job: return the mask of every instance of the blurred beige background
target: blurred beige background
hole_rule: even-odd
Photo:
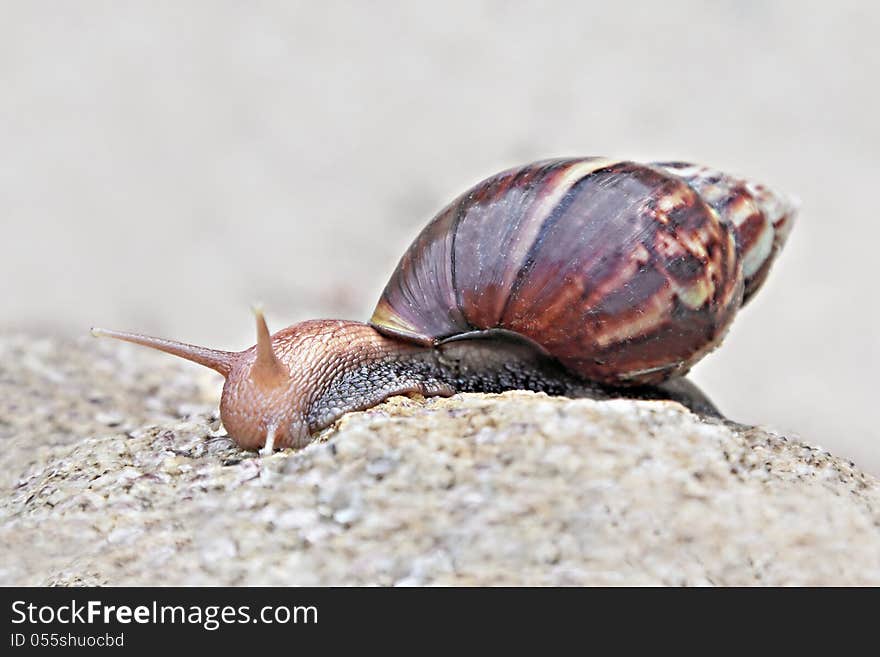
[[[229,349],[253,343],[249,303],[264,301],[274,329],[313,316],[366,319],[399,255],[432,214],[467,186],[505,167],[549,156],[598,154],[637,158],[692,159],[753,177],[801,197],[803,214],[763,293],[739,316],[724,347],[697,367],[693,376],[731,417],[788,431],[880,473],[875,373],[880,367],[877,255],[880,233],[877,206],[880,98],[880,4],[869,2],[666,2],[659,3],[524,2],[180,2],[3,2],[0,7],[0,330],[84,336],[91,324],[133,329]]]

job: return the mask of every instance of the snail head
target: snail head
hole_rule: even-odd
[[[323,359],[314,357],[317,350],[326,351],[324,342],[316,339],[314,326],[320,322],[304,322],[270,335],[262,310],[255,307],[257,342],[253,347],[240,352],[221,351],[138,334],[93,328],[91,332],[95,337],[109,337],[145,346],[178,356],[211,368],[225,377],[220,406],[221,419],[230,436],[244,449],[262,448],[268,453],[275,447],[300,447],[309,442],[308,410],[316,388],[320,385],[321,377],[314,374]]]

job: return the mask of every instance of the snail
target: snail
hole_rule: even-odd
[[[130,333],[93,329],[95,336],[107,336],[151,347],[212,368],[225,377],[219,413],[228,434],[244,449],[301,447],[347,412],[366,409],[394,395],[450,396],[456,392],[521,389],[604,398],[619,396],[679,398],[712,411],[711,404],[683,378],[692,366],[720,343],[739,308],[756,294],[791,230],[796,210],[793,202],[763,186],[703,166],[679,162],[641,163],[592,157],[545,160],[503,171],[469,189],[436,215],[402,256],[368,323],[337,320],[303,321],[271,335],[261,310],[256,311],[257,345],[240,352],[221,351]]]

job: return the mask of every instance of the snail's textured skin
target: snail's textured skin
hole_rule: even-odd
[[[261,312],[257,311],[257,345],[241,352],[219,351],[141,335],[96,329],[92,332],[148,346],[212,367],[226,378],[220,408],[226,430],[243,448],[301,447],[346,412],[365,409],[395,394],[450,395],[458,391],[499,392],[516,388],[601,399],[618,396],[674,399],[703,414],[718,415],[713,405],[681,375],[720,342],[739,307],[759,289],[794,220],[793,206],[767,189],[702,166],[682,163],[642,164],[598,158],[547,160],[502,172],[473,187],[437,215],[402,257],[368,324],[337,320],[306,321],[270,335]]]
[[[682,374],[720,342],[742,302],[758,288],[790,227],[794,210],[764,188],[700,166],[678,163],[649,165],[598,158],[548,160],[503,172],[476,185],[440,212],[404,254],[370,321],[383,332],[427,344],[452,335],[501,327],[532,339],[573,371],[590,380],[616,385],[656,383]]]
[[[258,448],[264,445],[268,425],[275,425],[277,447],[301,447],[310,442],[312,435],[339,419],[344,413],[369,408],[394,395],[450,396],[456,392],[501,392],[515,389],[541,391],[551,394],[602,399],[618,396],[622,393],[578,378],[516,335],[495,335],[428,346],[409,344],[384,336],[365,323],[337,320],[318,320],[299,323],[272,335],[273,349],[285,371],[277,385],[263,386],[259,377],[253,377],[256,347],[245,351],[227,376],[221,404],[221,417],[226,428],[242,447]],[[718,415],[716,408],[693,386],[669,386],[661,388],[645,387],[625,391],[627,397],[650,399],[674,399],[703,414]],[[276,416],[266,409],[282,410]]]

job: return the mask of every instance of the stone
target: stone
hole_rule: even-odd
[[[824,451],[764,429],[697,417],[675,402],[569,400],[524,391],[497,395],[463,394],[447,399],[394,398],[366,412],[348,414],[303,451],[280,451],[268,457],[238,449],[219,427],[216,409],[217,378],[163,356],[91,341],[58,341],[6,336],[0,339],[0,431],[4,446],[0,514],[0,584],[42,585],[879,585],[880,581],[880,486],[875,478]]]

